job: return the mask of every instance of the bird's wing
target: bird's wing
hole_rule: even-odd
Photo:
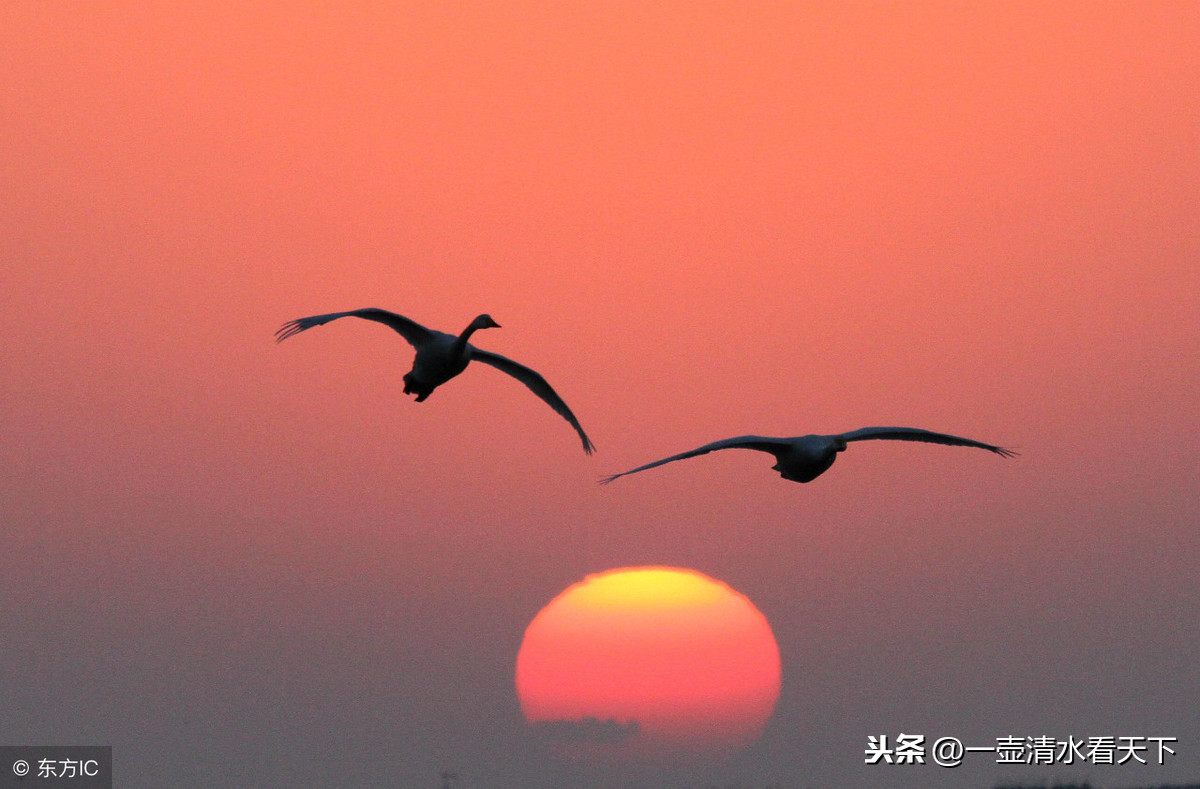
[[[594,452],[595,447],[582,428],[579,422],[568,406],[539,373],[504,356],[482,350],[471,346],[471,359],[490,365],[510,375],[523,383],[533,392],[569,422],[581,438],[585,452],[590,455]]]
[[[737,448],[757,450],[774,454],[788,446],[787,440],[776,438],[749,435],[730,438],[709,443],[693,450],[675,455],[644,465],[628,471],[608,476],[601,479],[599,484],[607,484],[622,476],[639,472],[674,461],[686,459],[724,449]]]
[[[343,317],[356,317],[381,323],[395,330],[414,348],[427,341],[433,336],[434,332],[403,316],[377,308],[365,308],[357,310],[305,317],[287,322],[276,332],[276,341],[280,342],[303,331]]]
[[[871,440],[876,439],[916,441],[948,445],[973,447],[987,450],[1005,457],[1011,457],[1017,454],[1013,450],[951,435],[938,433],[916,428],[896,427],[868,427],[834,436],[846,441]]]

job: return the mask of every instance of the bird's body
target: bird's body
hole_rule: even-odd
[[[416,394],[416,402],[422,402],[438,387],[464,371],[472,359],[474,348],[465,340],[474,329],[472,324],[462,335],[456,336],[432,330],[427,339],[420,346],[416,346],[416,353],[411,371],[404,375],[404,394]]]
[[[399,333],[416,351],[412,369],[403,377],[405,394],[416,394],[416,402],[423,402],[437,388],[464,371],[472,361],[482,362],[498,369],[519,380],[571,424],[582,440],[585,452],[592,454],[594,447],[570,409],[539,373],[506,357],[477,348],[468,342],[471,335],[479,329],[500,327],[489,315],[478,315],[459,336],[429,329],[403,316],[376,307],[357,310],[306,317],[285,323],[276,333],[277,343],[308,329],[345,317],[356,317],[384,324]]]
[[[787,438],[780,438],[748,435],[716,441],[693,450],[659,460],[628,471],[606,477],[601,480],[602,484],[607,484],[618,478],[671,462],[681,460],[724,449],[750,449],[771,453],[777,460],[773,467],[784,479],[802,483],[811,482],[832,466],[838,454],[846,449],[848,442],[875,439],[902,440],[981,448],[1009,458],[1015,454],[1011,450],[960,437],[913,428],[897,427],[870,427],[841,434],[827,435],[810,435]]]

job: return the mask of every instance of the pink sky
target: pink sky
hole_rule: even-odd
[[[405,4],[228,4],[12,2],[0,5],[0,301],[0,656],[0,743],[112,743],[121,785],[437,785],[439,770],[457,770],[460,788],[604,785],[549,762],[524,729],[511,678],[524,627],[551,598],[589,573],[649,563],[694,568],[744,593],[769,619],[783,658],[783,694],[761,740],[707,783],[828,787],[971,787],[1085,778],[1099,788],[1200,780],[1197,722],[1200,393],[1200,7],[1187,3],[781,4],[484,4],[423,11]],[[418,406],[399,391],[412,351],[385,327],[347,319],[275,346],[271,332],[292,317],[377,305],[453,333],[484,311],[503,324],[475,342],[540,370],[570,405],[600,450],[589,459],[569,426],[515,382],[493,370],[472,368]],[[958,769],[863,766],[867,736],[906,731],[985,744],[1007,734],[1179,736],[1179,754],[1164,767],[1011,768],[981,758]],[[870,425],[911,425],[1017,448],[1017,460],[957,448],[876,442],[855,445],[812,485],[781,481],[764,454],[723,451],[597,487],[596,478],[732,435],[832,433]]]

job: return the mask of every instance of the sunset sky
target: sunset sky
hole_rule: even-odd
[[[1084,780],[1103,788],[1200,781],[1200,407],[1200,3],[1065,3],[190,3],[9,0],[0,9],[0,744],[111,744],[119,786],[439,786],[442,770],[458,773],[457,789],[599,788],[620,780],[554,759],[525,723],[513,681],[517,654],[530,621],[556,596],[591,573],[643,564],[691,568],[735,588],[766,616],[779,646],[782,693],[761,737],[727,764],[663,776],[664,785],[900,789]],[[484,311],[501,323],[472,341],[539,370],[571,407],[599,450],[589,458],[569,426],[514,379],[477,364],[418,405],[400,391],[413,351],[391,330],[345,319],[276,345],[272,332],[294,317],[377,306],[454,334]],[[864,765],[868,736],[903,732],[988,745],[1008,735],[1179,737],[1166,766],[1009,766],[976,752],[961,767]],[[956,447],[890,442],[857,443],[811,485],[782,481],[761,452],[721,451],[598,486],[596,479],[728,436],[833,433],[874,425],[918,426],[1017,449],[1014,460]]]

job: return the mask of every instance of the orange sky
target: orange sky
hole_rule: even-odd
[[[0,630],[1,742],[110,742],[129,786],[163,786],[167,764],[184,765],[188,786],[231,776],[248,784],[436,784],[439,770],[458,770],[461,788],[585,784],[529,749],[511,679],[522,632],[544,603],[585,574],[645,563],[695,568],[742,591],[767,615],[781,647],[784,692],[762,739],[725,773],[694,775],[696,782],[854,787],[975,786],[1084,775],[1008,772],[990,763],[900,772],[861,764],[867,735],[917,730],[983,742],[1005,735],[1174,735],[1193,743],[1165,768],[1087,773],[1094,785],[1196,781],[1197,632],[1200,285],[1200,11],[1191,3],[920,4],[594,3],[586,9],[494,2],[423,11],[415,4],[234,4],[11,2],[0,5],[0,404]],[[586,458],[570,428],[521,386],[492,369],[471,369],[418,406],[399,392],[412,352],[384,327],[346,320],[276,346],[271,332],[292,317],[376,305],[454,333],[485,311],[505,327],[479,333],[478,344],[539,369],[571,406],[600,451]],[[596,478],[734,434],[796,435],[892,424],[918,426],[1018,448],[1016,461],[954,448],[875,442],[855,446],[812,485],[782,482],[765,455],[725,451],[597,487]]]

